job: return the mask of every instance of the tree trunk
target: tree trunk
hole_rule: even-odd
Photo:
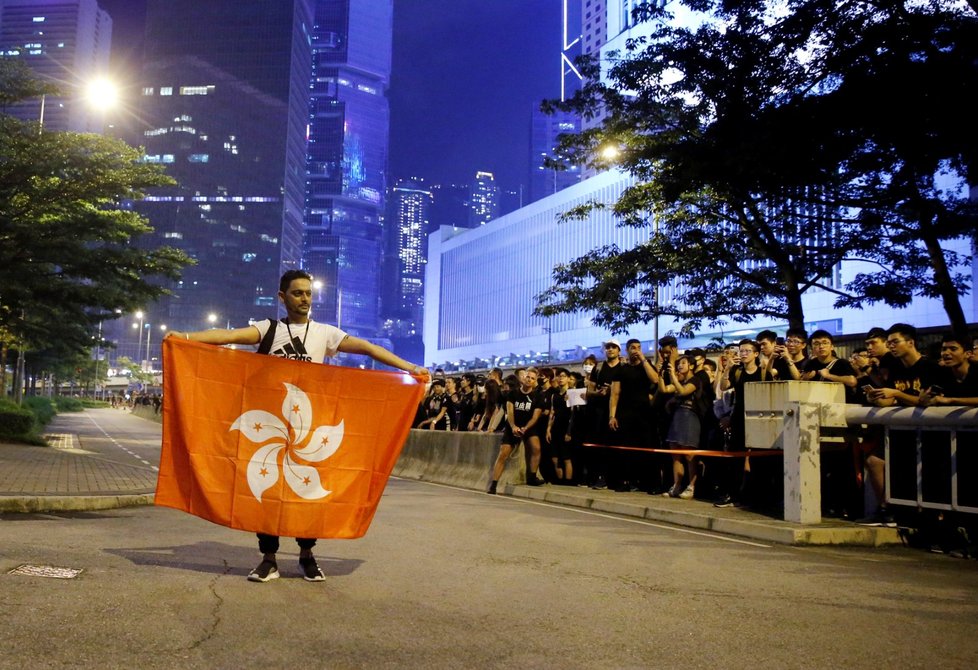
[[[929,225],[920,225],[921,236],[930,257],[935,282],[951,327],[951,331],[956,334],[966,335],[968,331],[967,323],[957,290],[953,284],[943,251],[936,236],[932,233]]]
[[[6,366],[8,350],[8,344],[4,341],[0,343],[0,398],[4,398],[8,397],[7,390],[7,375]]]

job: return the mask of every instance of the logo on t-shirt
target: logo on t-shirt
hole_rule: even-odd
[[[311,362],[313,358],[308,355],[302,342],[299,337],[294,336],[291,342],[276,350],[270,352],[272,355],[292,360],[297,360]]]

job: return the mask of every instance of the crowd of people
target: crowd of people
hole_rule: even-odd
[[[576,485],[641,492],[683,499],[708,498],[718,506],[777,504],[781,499],[781,468],[779,459],[751,458],[745,439],[744,385],[750,382],[797,380],[842,384],[847,402],[879,406],[978,406],[978,339],[955,333],[945,334],[938,353],[927,356],[918,349],[916,328],[900,322],[887,329],[873,327],[849,357],[839,357],[832,333],[789,328],[783,337],[769,329],[714,353],[695,348],[681,353],[673,336],[661,337],[653,354],[644,353],[640,340],[603,342],[604,360],[589,355],[580,371],[561,367],[520,368],[507,375],[497,368],[484,375],[466,374],[450,378],[436,370],[429,392],[421,404],[415,428],[499,432],[503,438],[488,492],[493,494],[510,456],[523,443],[528,485]],[[845,448],[823,454],[823,512],[875,525],[895,525],[884,499],[885,468],[882,429],[866,428],[849,432]],[[893,467],[892,491],[916,484],[915,467]],[[863,517],[863,472],[878,501],[876,512]],[[958,473],[975,465],[958,450]],[[891,443],[916,438],[911,431],[894,432]],[[915,458],[915,450],[893,450],[903,458]],[[724,452],[725,458],[706,459],[711,453]]]

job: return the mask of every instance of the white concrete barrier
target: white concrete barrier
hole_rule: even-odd
[[[494,434],[414,429],[410,431],[408,438],[393,471],[393,476],[439,483],[476,490],[486,490],[490,484],[491,471],[496,459],[501,441],[501,434]],[[519,447],[513,452],[499,484],[525,484],[525,462],[523,449]]]

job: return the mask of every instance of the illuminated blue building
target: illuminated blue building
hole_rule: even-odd
[[[179,330],[198,330],[214,324],[238,326],[277,314],[278,279],[284,270],[300,266],[305,181],[305,140],[311,57],[312,0],[149,0],[147,7],[145,53],[138,129],[132,143],[145,146],[148,161],[163,164],[178,183],[177,187],[156,190],[134,206],[148,217],[155,230],[146,242],[154,246],[165,244],[180,248],[198,262],[184,270],[182,279],[169,285],[174,294],[147,308],[147,320]]]
[[[386,95],[390,76],[392,32],[392,0],[357,2],[350,0],[315,0],[315,23],[312,34],[313,68],[308,119],[308,144],[302,264],[316,279],[318,288],[313,300],[317,319],[338,324],[346,331],[362,337],[376,337],[380,329],[381,270],[384,248],[382,221],[386,184],[389,126],[389,103]]]
[[[651,230],[617,226],[609,208],[592,212],[589,218],[558,223],[557,216],[591,200],[611,205],[632,182],[632,178],[614,170],[595,176],[470,231],[444,227],[429,237],[429,255],[425,281],[424,361],[429,365],[473,367],[554,360],[581,360],[587,352],[601,354],[601,344],[611,333],[591,324],[592,313],[563,314],[548,318],[533,315],[537,296],[551,286],[551,272],[554,265],[574,260],[601,246],[612,244],[626,250],[648,237]],[[874,326],[887,327],[900,320],[921,328],[946,327],[949,320],[940,300],[918,298],[904,310],[882,305],[869,306],[862,310],[834,308],[836,293],[820,289],[807,291],[802,298],[808,331],[821,328],[838,335],[864,333]],[[748,323],[729,323],[723,330],[701,331],[692,339],[680,339],[680,347],[704,346],[718,336],[730,342],[771,328],[783,334],[787,322],[765,316]],[[680,324],[664,316],[659,322],[633,326],[624,337],[638,338],[648,350],[659,335],[678,332]],[[829,288],[840,289],[862,269],[857,262],[844,262],[829,281]],[[961,299],[967,321],[974,324],[978,312],[978,299],[974,291]],[[972,251],[971,240],[961,240],[945,245],[968,256]],[[675,299],[673,286],[662,286],[658,297],[665,305]],[[978,279],[978,263],[972,264],[969,278],[973,287]]]

